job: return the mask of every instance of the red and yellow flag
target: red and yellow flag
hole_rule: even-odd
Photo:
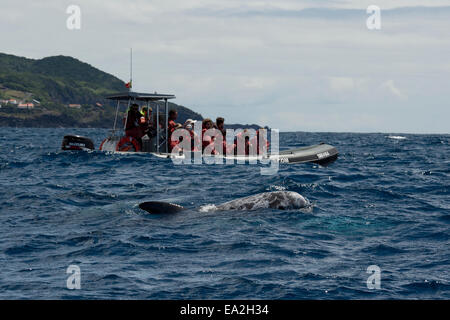
[[[125,84],[126,88],[132,88],[132,81],[129,82]]]

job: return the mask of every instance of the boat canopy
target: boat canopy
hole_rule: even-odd
[[[121,100],[126,101],[130,100],[147,101],[159,101],[169,99],[174,99],[175,95],[168,94],[148,93],[141,93],[129,91],[125,92],[117,93],[105,96],[106,99],[115,100]]]
[[[112,131],[112,136],[114,136],[117,129],[118,115],[121,102],[126,102],[128,109],[133,101],[140,101],[144,102],[149,106],[150,102],[164,101],[164,111],[161,113],[165,114],[164,121],[164,127],[157,126],[156,133],[157,149],[158,154],[159,153],[164,150],[167,154],[169,150],[169,143],[168,139],[169,135],[168,130],[168,124],[169,110],[168,99],[174,99],[175,95],[168,94],[148,93],[140,93],[134,92],[130,90],[125,92],[118,93],[105,96],[106,99],[113,100],[117,101],[116,113],[115,116],[114,125]],[[158,103],[156,106],[156,123],[160,123],[160,106]],[[125,120],[123,126],[123,131],[125,131],[127,121],[128,113],[125,113]]]

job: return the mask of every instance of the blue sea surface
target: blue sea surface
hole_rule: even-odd
[[[281,165],[276,176],[260,175],[261,165],[174,165],[170,159],[160,159],[148,154],[110,154],[99,152],[63,152],[59,150],[63,135],[72,133],[92,137],[97,148],[109,131],[102,129],[28,129],[0,128],[0,299],[450,299],[450,135],[323,133],[280,133],[280,146],[287,148],[326,142],[336,147],[340,153],[339,160],[327,167],[311,164]],[[310,210],[285,211],[270,209],[251,211],[199,212],[196,207],[207,204],[216,204],[262,192],[284,190],[299,192],[313,204]],[[150,215],[138,208],[138,203],[151,200],[169,201],[188,207],[187,211],[172,215]],[[67,289],[67,267],[77,265],[81,271],[81,290]],[[380,289],[369,289],[367,268],[373,264],[380,268]]]

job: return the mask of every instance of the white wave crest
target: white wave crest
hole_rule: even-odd
[[[392,135],[388,136],[389,139],[400,140],[408,139],[406,137],[402,136],[397,136]]]

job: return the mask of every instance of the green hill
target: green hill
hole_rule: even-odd
[[[37,100],[41,103],[31,110],[23,110],[9,104],[0,108],[0,126],[29,127],[111,127],[114,120],[115,109],[112,102],[104,99],[104,95],[127,90],[123,81],[88,64],[67,56],[59,56],[49,57],[37,60],[0,53],[0,100],[14,99],[23,102],[33,102]],[[178,110],[180,123],[188,118],[202,119],[201,115],[187,108],[170,103],[170,108]],[[67,107],[68,104],[80,104],[82,108],[76,109]]]
[[[0,54],[0,84],[9,89],[19,91],[32,93],[34,98],[44,104],[66,104],[70,103],[89,104],[95,104],[104,95],[112,92],[124,90],[124,82],[113,76],[99,70],[86,63],[80,61],[71,57],[61,56],[49,57],[39,60],[28,59],[11,55]]]

